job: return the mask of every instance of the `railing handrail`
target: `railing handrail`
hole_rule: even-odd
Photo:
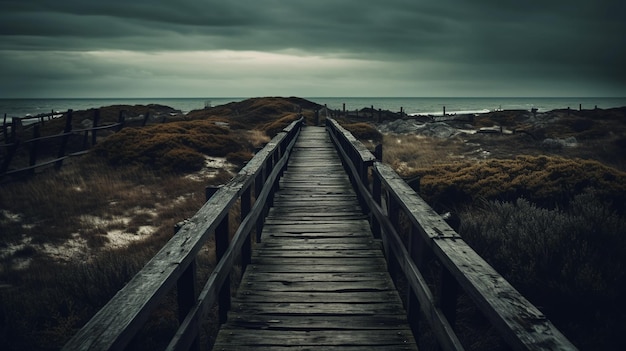
[[[187,315],[182,318],[181,326],[168,349],[180,349],[192,343],[197,336],[197,322],[212,304],[226,279],[232,268],[233,263],[255,223],[265,214],[264,208],[272,197],[274,185],[282,171],[303,122],[303,118],[293,122],[275,137],[228,183],[219,189],[202,207],[128,283],[64,346],[63,350],[101,350],[122,349],[130,342],[139,329],[147,320],[151,312],[161,300],[193,265],[197,254],[209,237],[228,221],[229,211],[239,198],[249,203],[251,186],[255,184],[255,206],[246,215],[232,242],[220,259],[207,283]],[[263,188],[257,187],[257,183],[263,183]],[[247,195],[247,200],[241,195]]]
[[[518,350],[536,350],[540,349],[563,350],[576,350],[575,346],[533,305],[512,286],[483,259],[389,166],[372,159],[373,155],[367,155],[363,152],[364,146],[334,120],[329,118],[327,122],[327,128],[344,162],[363,205],[371,213],[373,233],[381,235],[390,269],[395,266],[403,273],[422,313],[434,332],[442,348],[448,350],[459,350],[463,349],[452,327],[455,312],[450,310],[443,296],[439,302],[435,300],[419,269],[424,254],[428,251],[441,263],[445,275],[442,290],[452,290],[452,302],[456,305],[456,287],[463,289],[485,315],[509,346]],[[410,244],[404,245],[399,234],[398,215],[401,210],[411,223]],[[386,210],[382,207],[381,195],[382,189],[386,190]],[[371,188],[368,179],[370,170],[374,181]],[[417,319],[418,315],[410,315],[410,319]]]

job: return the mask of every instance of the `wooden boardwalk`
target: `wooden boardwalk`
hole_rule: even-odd
[[[406,314],[399,296],[388,274],[381,243],[373,238],[366,216],[362,213],[347,175],[324,128],[308,126],[304,128],[297,142],[262,232],[262,241],[253,248],[252,263],[248,266],[228,316],[228,321],[219,331],[213,350],[417,350],[416,343],[406,320]]]

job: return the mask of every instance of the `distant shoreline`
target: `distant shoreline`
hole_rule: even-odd
[[[467,98],[441,97],[437,98],[377,97],[315,97],[306,99],[335,110],[344,108],[348,111],[365,108],[371,108],[399,112],[401,108],[408,115],[442,115],[444,105],[448,114],[479,113],[503,110],[530,110],[535,107],[539,113],[553,110],[570,108],[577,111],[581,104],[583,109],[592,109],[596,107],[606,109],[626,106],[626,98],[604,97],[580,97],[558,98],[540,97],[504,98],[500,97],[488,98],[483,97],[475,98]],[[223,105],[232,102],[238,102],[248,98],[208,98],[120,98],[112,99],[108,98],[42,99],[0,99],[0,119],[6,114],[7,118],[16,117],[35,116],[43,113],[58,112],[64,112],[69,109],[82,110],[120,104],[133,105],[159,104],[171,107],[184,113],[203,108],[208,104],[215,106]]]

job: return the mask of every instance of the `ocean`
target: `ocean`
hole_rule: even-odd
[[[344,103],[347,110],[353,110],[372,106],[376,109],[388,110],[398,112],[402,109],[406,114],[424,114],[441,115],[445,105],[446,113],[481,113],[498,110],[529,110],[535,107],[540,112],[570,107],[577,110],[581,105],[583,109],[622,107],[626,105],[626,97],[620,98],[592,98],[588,97],[554,98],[541,97],[533,98],[526,97],[522,98],[484,98],[461,98],[455,97],[427,98],[417,97],[413,98],[403,97],[396,98],[388,97],[311,97],[307,99],[326,106],[332,109],[343,109]],[[215,106],[240,101],[246,99],[241,97],[227,98],[105,98],[83,99],[0,99],[0,116],[17,117],[33,116],[44,113],[57,112],[62,112],[69,109],[80,110],[95,108],[117,104],[161,104],[180,110],[184,113],[194,110],[204,108],[206,103]]]

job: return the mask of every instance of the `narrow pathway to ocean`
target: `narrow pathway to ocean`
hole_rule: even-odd
[[[306,126],[302,131],[296,144],[263,230],[262,240],[253,250],[252,262],[247,268],[226,323],[221,327],[213,350],[365,350],[370,349],[417,350],[416,343],[406,319],[406,312],[388,273],[380,241],[373,238],[366,216],[362,212],[347,175],[324,127]]]

